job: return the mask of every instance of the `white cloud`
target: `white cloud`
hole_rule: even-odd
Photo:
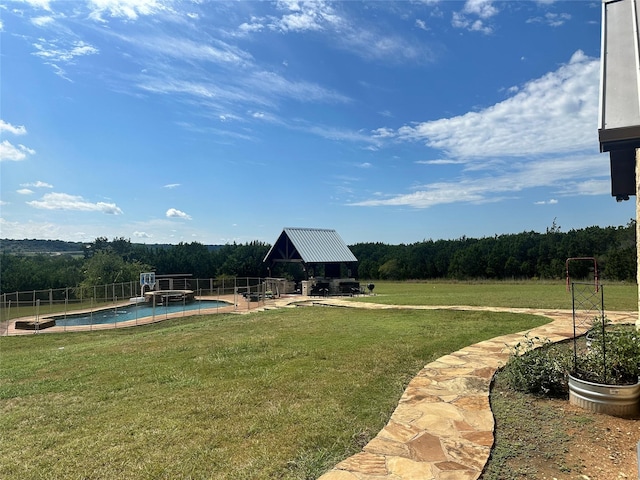
[[[349,98],[335,91],[329,90],[315,83],[301,81],[295,82],[289,80],[273,72],[261,71],[257,71],[247,77],[243,82],[248,87],[254,91],[260,92],[268,96],[275,95],[282,97],[294,98],[299,101],[304,102],[316,101],[346,103],[350,102]]]
[[[8,123],[1,119],[0,120],[0,133],[3,132],[8,132],[15,135],[23,135],[27,133],[26,128],[23,126],[15,126]]]
[[[526,157],[543,154],[551,154],[581,150],[592,150],[597,148],[597,124],[599,89],[599,61],[588,57],[579,51],[574,54],[569,63],[550,73],[523,86],[515,95],[500,103],[476,112],[470,112],[465,115],[401,127],[396,133],[401,140],[424,141],[430,147],[444,151],[453,157],[480,158],[503,156]]]
[[[38,17],[35,17],[31,19],[31,23],[39,27],[44,27],[54,22],[55,21],[53,17],[49,16],[42,16]]]
[[[546,24],[552,27],[558,27],[563,25],[567,21],[571,19],[571,15],[564,13],[556,13],[548,12],[542,17],[535,17],[527,20],[527,23],[539,23]]]
[[[584,180],[567,182],[560,190],[559,193],[566,196],[573,195],[584,195],[588,196],[599,195],[610,195],[611,191],[611,183],[609,178],[604,178],[602,179],[588,179]],[[608,163],[606,160],[602,163]]]
[[[34,193],[33,191],[27,188],[25,188],[17,190],[17,193],[23,195],[30,195]]]
[[[413,41],[407,41],[403,36],[395,35],[390,35],[383,31],[365,26],[360,22],[354,22],[327,2],[321,1],[308,2],[286,1],[280,1],[275,5],[283,12],[281,16],[252,17],[250,22],[246,22],[239,26],[240,35],[246,35],[267,29],[284,33],[301,32],[315,32],[330,37],[330,41],[333,46],[359,56],[368,60],[382,60],[398,63],[404,62],[425,63],[433,60],[433,53],[423,42]]]
[[[164,36],[158,35],[145,37],[141,36],[129,37],[121,35],[118,38],[133,45],[137,48],[146,50],[182,60],[190,59],[192,60],[210,62],[223,65],[235,65],[237,66],[248,65],[252,62],[252,56],[247,52],[239,48],[219,40],[213,39],[209,40],[209,43],[203,43],[173,36]]]
[[[408,206],[416,208],[428,208],[436,205],[456,203],[483,203],[499,201],[513,196],[526,189],[537,188],[551,188],[559,195],[567,196],[588,195],[598,195],[607,193],[610,187],[608,164],[599,154],[590,156],[558,157],[535,161],[524,161],[490,166],[479,176],[464,175],[451,181],[437,182],[415,187],[415,192],[403,194],[388,194],[368,200],[350,203],[355,206]]]
[[[20,184],[21,187],[25,187],[44,188],[53,188],[53,185],[50,184],[45,182],[39,181],[35,181],[37,182],[32,182],[28,183]]]
[[[167,218],[179,218],[189,220],[193,219],[192,218],[191,216],[184,212],[174,208],[171,208],[167,210],[166,215]]]
[[[245,22],[241,24],[238,28],[239,28],[241,34],[244,35],[250,33],[258,32],[262,31],[265,27],[261,22],[264,20],[259,18],[253,17],[250,23]]]
[[[452,165],[463,164],[464,162],[459,160],[449,159],[438,159],[434,160],[420,160],[415,162],[416,164],[429,165]]]
[[[152,238],[152,235],[149,234],[145,232],[139,231],[134,231],[133,234],[134,237],[139,238]]]
[[[323,1],[309,2],[285,1],[281,1],[276,5],[285,12],[280,18],[275,17],[271,17],[270,21],[269,28],[285,32],[316,31],[323,30],[333,24],[339,23],[341,20],[332,7],[327,3]]]
[[[387,35],[382,32],[349,26],[347,28],[336,31],[334,39],[339,47],[368,60],[389,62],[398,64],[409,62],[423,64],[433,61],[434,55],[430,48],[425,44],[417,41],[409,41],[403,37],[395,35]]]
[[[28,155],[32,155],[36,153],[35,150],[29,148],[25,146],[20,144],[16,146],[12,144],[7,140],[3,140],[0,144],[0,161],[21,161],[27,158]]]
[[[41,200],[27,202],[27,204],[35,208],[49,210],[87,211],[93,211],[116,215],[123,214],[122,210],[115,204],[102,202],[92,203],[87,201],[80,196],[66,194],[64,193],[48,193],[43,196]]]
[[[493,4],[493,0],[467,0],[463,10],[465,13],[472,14],[476,15],[484,19],[489,18],[497,14],[498,12],[497,8]]]
[[[163,188],[172,189],[176,188],[182,185],[179,183],[174,183],[172,184],[167,184],[163,186]]]
[[[55,41],[47,42],[43,39],[33,45],[37,51],[33,54],[50,62],[59,62],[68,63],[72,61],[77,57],[88,55],[93,55],[99,53],[99,50],[91,45],[81,40],[77,40],[70,43],[69,45],[59,46]]]
[[[152,15],[164,11],[170,10],[166,3],[161,0],[89,0],[89,6],[92,11],[90,15],[92,19],[105,22],[103,15],[118,18],[123,18],[126,20],[135,20],[140,16]]]
[[[62,226],[47,222],[42,223],[29,221],[25,223],[9,221],[0,217],[0,229],[3,238],[18,239],[32,238],[45,239],[56,239],[69,238],[65,234],[68,226]]]
[[[26,3],[32,6],[33,7],[39,8],[47,11],[51,11],[50,2],[50,0],[22,0]]]
[[[467,29],[467,30],[480,32],[485,34],[489,34],[493,33],[493,28],[485,23],[486,20],[494,16],[498,13],[498,9],[494,5],[493,0],[467,0],[461,12],[454,12],[452,18],[452,25],[457,28]]]
[[[372,134],[373,138],[391,138],[395,136],[395,131],[392,129],[386,127],[382,127],[372,131]]]

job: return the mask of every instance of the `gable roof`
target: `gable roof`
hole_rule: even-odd
[[[263,261],[284,262],[325,263],[349,263],[358,261],[335,230],[327,229],[299,228],[285,228],[265,257]]]

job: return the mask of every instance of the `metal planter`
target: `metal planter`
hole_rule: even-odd
[[[572,404],[593,412],[606,414],[618,417],[629,418],[639,417],[640,413],[640,382],[633,385],[609,385],[596,383],[585,381],[569,375],[569,399]]]

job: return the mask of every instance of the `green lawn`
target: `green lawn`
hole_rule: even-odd
[[[518,282],[446,282],[440,281],[426,282],[402,282],[374,281],[375,287],[373,293],[376,295],[357,298],[354,300],[399,305],[460,305],[567,309],[572,309],[572,294],[567,291],[565,281],[539,282],[534,281]],[[604,281],[603,285],[605,309],[610,310],[636,311],[638,307],[638,290],[636,284],[618,283],[608,284]],[[360,284],[366,285],[367,281]]]
[[[543,323],[544,319],[531,316],[477,312],[423,311],[406,310],[373,312],[354,309],[317,307],[276,310],[248,315],[224,315],[192,317],[153,325],[100,332],[52,334],[0,338],[0,479],[206,478],[227,479],[313,479],[340,460],[356,452],[385,425],[407,383],[423,365],[451,351],[500,334],[528,329]]]
[[[302,307],[242,315],[224,314],[181,318],[146,326],[85,333],[46,334],[0,338],[0,479],[15,479],[313,479],[359,449],[385,425],[408,381],[429,361],[473,343],[507,333],[527,330],[546,322],[540,317],[504,313],[416,310],[363,310],[346,308]],[[376,282],[375,294],[361,300],[400,304],[451,304],[571,308],[571,297],[560,283],[406,283]],[[606,308],[636,310],[637,287],[619,284],[605,287]]]

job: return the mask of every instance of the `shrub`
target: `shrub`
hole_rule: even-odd
[[[505,379],[510,388],[517,391],[539,395],[543,395],[555,397],[566,397],[568,393],[567,373],[571,367],[572,356],[570,350],[561,344],[552,344],[550,340],[537,337],[530,337],[527,333],[524,340],[513,347],[509,360],[503,370]]]
[[[577,378],[596,383],[618,385],[628,385],[637,383],[640,372],[640,336],[637,330],[632,326],[627,325],[607,326],[604,331],[604,339],[602,325],[596,325],[588,334],[589,346],[577,355],[577,361],[573,373]]]

